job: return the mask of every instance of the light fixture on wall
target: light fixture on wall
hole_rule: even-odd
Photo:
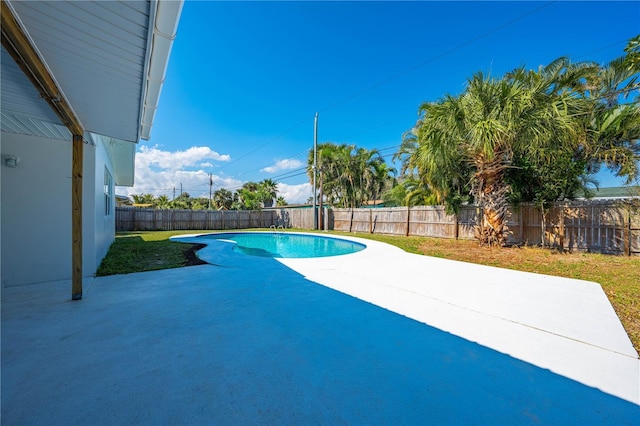
[[[18,157],[14,155],[10,155],[2,154],[2,163],[5,167],[16,168],[20,160],[19,157]]]

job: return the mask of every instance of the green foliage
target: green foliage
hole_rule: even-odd
[[[640,34],[630,39],[627,45],[624,50],[626,55],[625,60],[625,64],[628,70],[633,71],[637,71],[640,66]]]
[[[277,197],[277,183],[270,179],[266,179],[258,183],[254,182],[247,182],[238,191],[234,192],[224,188],[220,188],[213,193],[211,203],[208,197],[192,198],[189,193],[184,192],[178,197],[173,200],[169,200],[167,196],[163,195],[156,198],[151,194],[133,195],[134,202],[137,204],[145,204],[157,209],[182,209],[203,210],[211,208],[220,209],[256,210],[265,207],[270,207],[274,205],[274,200],[279,199],[280,205],[286,205],[286,201],[281,197]]]
[[[478,72],[470,79],[464,92],[457,96],[447,95],[437,101],[420,105],[420,117],[414,128],[406,133],[396,157],[402,161],[402,175],[407,186],[412,184],[420,197],[433,197],[432,201],[445,204],[451,211],[456,211],[462,203],[476,201],[482,212],[479,234],[481,241],[504,241],[506,202],[533,201],[543,209],[551,202],[571,198],[579,194],[589,195],[589,186],[594,184],[590,176],[604,166],[632,182],[640,177],[640,110],[637,102],[620,103],[640,87],[638,57],[640,36],[630,40],[625,55],[604,66],[592,63],[573,63],[563,57],[535,71],[520,67],[500,78],[489,78]],[[409,187],[404,187],[405,204],[409,204]],[[403,190],[396,189],[396,198]]]
[[[133,200],[135,204],[153,204],[154,200],[154,196],[151,194],[142,194],[138,195],[132,195]]]
[[[375,200],[382,196],[385,189],[391,185],[395,170],[387,165],[378,151],[359,148],[354,145],[343,144],[339,145],[329,142],[317,145],[317,164],[319,177],[316,183],[317,188],[321,190],[320,197],[324,201],[336,207],[355,208],[370,200]],[[310,181],[313,182],[313,175],[314,151],[309,151],[307,171]]]
[[[223,209],[227,210],[231,209],[234,201],[234,194],[229,190],[224,188],[220,188],[213,193],[212,197],[213,207],[218,210]]]
[[[399,206],[439,205],[438,198],[424,180],[417,180],[413,178],[407,178],[397,183],[391,188],[385,191],[383,195],[383,200],[386,207]]]
[[[270,179],[266,179],[258,183],[254,182],[247,182],[237,191],[238,197],[237,201],[233,203],[234,208],[249,210],[258,210],[264,207],[272,207],[275,199],[277,196],[277,183]]]

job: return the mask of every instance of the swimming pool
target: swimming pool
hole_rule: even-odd
[[[303,258],[335,256],[353,253],[363,250],[366,246],[360,243],[343,239],[326,237],[318,235],[272,232],[237,232],[231,233],[208,234],[197,236],[198,241],[206,244],[206,240],[217,240],[232,241],[236,243],[233,248],[234,251],[248,255],[275,258]]]

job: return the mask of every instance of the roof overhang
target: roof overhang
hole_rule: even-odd
[[[132,181],[133,171],[135,147],[121,149],[120,143],[137,143],[139,139],[149,139],[154,117],[162,87],[171,50],[183,4],[182,0],[62,2],[33,2],[2,0],[3,8],[8,7],[20,29],[24,32],[39,59],[59,90],[58,99],[64,99],[82,127],[85,140],[90,140],[89,132],[118,142],[113,161],[120,162],[122,182]],[[3,47],[1,60],[2,72],[1,104],[2,131],[32,135],[52,139],[70,139],[69,124],[47,104],[42,92]]]

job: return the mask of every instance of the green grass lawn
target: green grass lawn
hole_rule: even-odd
[[[624,326],[636,350],[640,352],[640,257],[617,256],[586,253],[561,253],[552,250],[533,247],[495,248],[481,247],[473,241],[442,239],[419,237],[390,236],[366,234],[352,234],[341,232],[330,232],[335,235],[349,235],[376,240],[397,246],[408,252],[443,258],[557,276],[593,281],[600,283]],[[188,252],[193,252],[194,245],[169,241],[169,236],[205,232],[206,231],[151,231],[124,233],[119,233],[97,272],[98,276],[174,268],[194,264],[187,259]]]
[[[142,232],[119,233],[98,269],[96,275],[102,276],[174,268],[187,266],[188,262],[186,254],[194,245],[169,241],[169,237],[176,235],[193,233],[198,231],[145,231]]]

